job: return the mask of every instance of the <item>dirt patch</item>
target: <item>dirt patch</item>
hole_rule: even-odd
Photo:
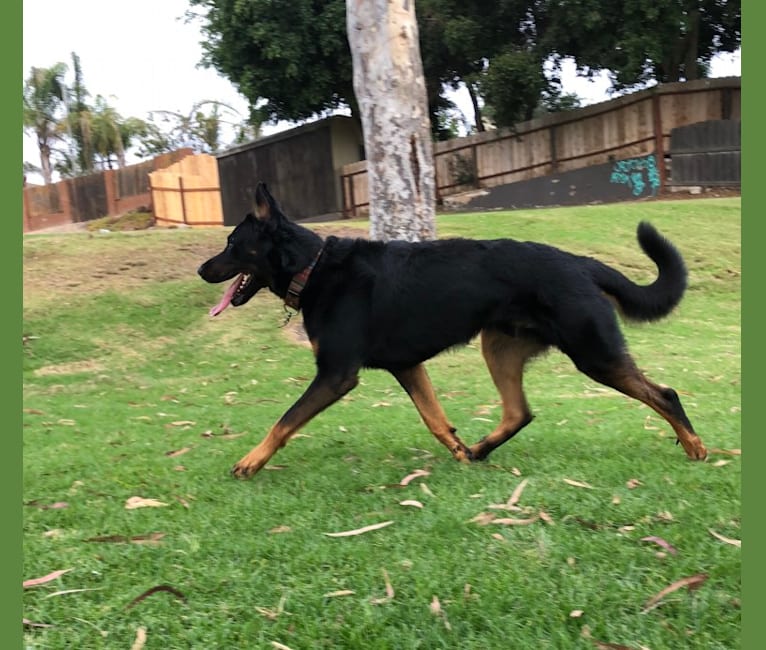
[[[34,371],[35,376],[68,375],[82,373],[93,373],[103,371],[103,366],[98,361],[92,360],[86,360],[74,362],[44,366]]]
[[[289,342],[298,345],[311,349],[312,347],[304,327],[302,320],[299,316],[293,316],[288,324],[284,326],[283,333]]]

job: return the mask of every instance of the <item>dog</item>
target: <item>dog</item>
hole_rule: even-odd
[[[650,406],[670,424],[689,459],[704,460],[708,453],[686,415],[675,389],[653,383],[640,371],[628,351],[618,323],[617,310],[627,321],[653,321],[668,315],[680,301],[686,289],[687,272],[681,253],[650,224],[642,221],[637,228],[638,244],[659,269],[656,279],[648,286],[637,285],[617,270],[591,257],[579,256],[545,244],[504,239],[482,241],[459,238],[415,243],[330,237],[325,238],[287,219],[263,182],[255,190],[254,210],[228,236],[226,248],[200,266],[197,273],[209,284],[235,279],[210,314],[216,316],[229,306],[243,306],[261,289],[267,288],[294,310],[300,310],[316,361],[316,375],[304,393],[273,426],[263,440],[232,467],[232,474],[243,479],[253,475],[308,421],[352,390],[363,367],[388,370],[410,396],[425,425],[459,462],[482,460],[531,422],[532,416],[521,383],[526,362],[551,347],[559,348],[586,376]],[[500,424],[488,435],[469,447],[460,439],[441,406],[422,363],[445,350],[466,343],[480,334],[481,351],[503,403]]]

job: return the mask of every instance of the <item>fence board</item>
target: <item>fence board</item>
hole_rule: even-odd
[[[149,174],[154,214],[159,225],[169,225],[184,224],[192,226],[213,225],[222,225],[223,221],[217,160],[212,155],[200,154],[186,157],[164,169]]]

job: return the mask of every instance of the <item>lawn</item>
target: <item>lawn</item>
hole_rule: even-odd
[[[635,243],[635,226],[647,218],[680,247],[690,269],[689,291],[678,310],[663,322],[624,328],[633,354],[650,377],[678,389],[689,417],[711,452],[707,463],[689,462],[667,424],[647,408],[579,375],[567,358],[554,351],[530,365],[525,382],[535,421],[483,463],[462,466],[428,433],[406,395],[386,372],[366,371],[357,390],[314,420],[250,481],[234,481],[227,471],[298,397],[313,376],[313,355],[285,321],[282,303],[266,293],[212,320],[206,314],[223,290],[196,277],[196,266],[223,247],[224,229],[26,236],[24,242],[24,579],[31,580],[65,572],[24,589],[25,648],[365,648],[632,648],[732,648],[740,646],[740,200],[708,199],[443,216],[438,221],[439,236],[534,239],[598,257],[640,282],[652,281],[654,268]],[[435,389],[464,441],[474,442],[493,428],[500,414],[498,398],[475,343],[428,362]],[[388,522],[387,526],[352,536],[325,535]],[[346,233],[365,225],[340,221]]]

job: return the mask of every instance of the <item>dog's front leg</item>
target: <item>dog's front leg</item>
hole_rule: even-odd
[[[449,449],[455,459],[461,462],[470,462],[474,457],[470,450],[456,434],[456,430],[449,421],[438,400],[425,368],[421,363],[411,368],[404,370],[391,371],[392,373],[411,398],[423,421],[431,432],[443,445]]]
[[[317,375],[304,393],[271,429],[264,440],[233,466],[232,474],[239,478],[248,478],[260,470],[278,450],[285,445],[289,438],[317,414],[341,398],[357,385],[358,379],[356,371],[341,377],[331,377],[321,374]]]

